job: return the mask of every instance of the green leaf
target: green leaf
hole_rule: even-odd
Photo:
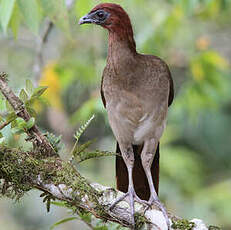
[[[31,115],[29,116],[36,117],[37,117],[37,113],[36,112],[32,107],[28,106],[26,106],[26,108],[27,112]]]
[[[84,122],[86,123],[82,125],[76,132],[74,136],[76,140],[77,143],[80,137],[86,129],[90,124],[91,122],[95,117],[94,113],[87,122]]]
[[[55,24],[69,36],[70,36],[70,28],[67,10],[66,8],[65,1],[63,0],[40,0],[41,4],[42,7],[45,13],[51,20],[54,24]]]
[[[26,102],[28,99],[29,98],[27,94],[23,88],[20,92],[19,97],[23,102]]]
[[[3,136],[3,135],[0,131],[0,138],[4,137]]]
[[[21,123],[26,122],[23,118],[19,117],[17,119],[18,124]]]
[[[15,0],[3,0],[1,1],[0,14],[0,20],[3,30],[3,31],[6,35],[8,25],[14,8]]]
[[[65,202],[51,201],[51,204],[59,207],[67,207],[66,202]]]
[[[47,212],[50,212],[50,201],[51,203],[50,199],[48,199],[46,205]]]
[[[106,151],[94,150],[96,151],[88,152],[78,152],[78,153],[74,155],[74,159],[78,164],[83,162],[84,161],[95,158],[103,157],[114,156],[119,155],[117,154],[112,152]]]
[[[12,129],[16,127],[17,125],[17,121],[15,120],[14,119],[11,123],[11,127]]]
[[[94,227],[94,230],[108,230],[108,227],[106,226],[97,226],[99,227]]]
[[[17,117],[17,128],[21,130],[23,130],[27,128],[27,123],[24,119],[19,117],[18,119]]]
[[[19,8],[28,27],[33,33],[38,34],[40,21],[40,13],[38,4],[36,0],[18,0],[17,3],[18,1]]]
[[[15,112],[11,112],[13,113],[8,114],[6,118],[6,121],[9,122],[15,120],[17,118],[17,114],[16,116]]]
[[[33,98],[37,98],[41,96],[46,90],[48,87],[46,86],[41,86],[35,89],[33,94],[32,95]]]
[[[34,91],[34,87],[32,82],[30,82],[32,81],[27,79],[26,82],[26,90],[29,95],[32,95]]]
[[[53,134],[48,132],[47,131],[46,136],[49,142],[53,148],[55,152],[59,152],[60,150],[64,148],[64,144],[61,142],[61,136],[57,137]]]
[[[25,104],[26,107],[31,107],[33,105],[37,98],[36,97],[32,97],[26,101]]]
[[[90,213],[79,213],[79,217],[85,222],[90,224],[92,220],[92,214]]]
[[[57,222],[50,227],[50,230],[52,230],[59,225],[67,222],[70,221],[78,219],[77,217],[68,217],[70,218],[66,218],[62,220]]]
[[[75,144],[74,149],[73,147],[72,153],[75,158],[77,156],[81,153],[85,151],[83,150],[85,150],[94,142],[92,141],[87,141],[87,142],[81,145],[79,145]]]
[[[15,4],[13,12],[11,18],[10,23],[10,27],[12,31],[15,38],[17,38],[18,30],[19,27],[21,22],[22,17],[21,16],[18,5],[16,4]]]
[[[31,117],[29,121],[27,123],[26,128],[29,129],[33,127],[35,123],[35,118],[33,117]]]

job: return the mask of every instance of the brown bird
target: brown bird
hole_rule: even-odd
[[[134,224],[134,200],[138,202],[150,205],[155,204],[162,212],[170,229],[170,223],[167,212],[164,206],[160,201],[158,197],[159,175],[159,142],[166,125],[166,119],[168,107],[172,102],[174,97],[173,82],[169,69],[166,63],[156,56],[140,54],[136,51],[136,45],[133,35],[133,31],[129,17],[120,5],[109,3],[104,3],[96,6],[86,15],[79,20],[79,24],[91,23],[100,25],[109,31],[109,39],[107,63],[103,73],[101,88],[101,94],[103,103],[107,111],[110,125],[117,141],[117,152],[121,153],[122,157],[116,156],[116,168],[117,188],[126,194],[114,202],[111,207],[112,208],[119,202],[128,198],[130,205],[133,222]]]

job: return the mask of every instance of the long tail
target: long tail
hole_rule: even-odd
[[[139,146],[133,146],[133,149],[135,158],[135,162],[133,170],[133,179],[135,190],[137,194],[140,198],[144,200],[148,200],[150,196],[150,192],[148,183],[144,170],[142,166],[141,157],[140,157],[143,146],[141,145]],[[116,156],[116,172],[117,188],[118,190],[123,192],[127,192],[128,188],[128,175],[126,166],[121,156]],[[152,177],[157,194],[158,194],[159,182],[159,142],[158,145],[154,159],[151,167]],[[116,152],[121,154],[121,152],[118,143],[117,144]]]

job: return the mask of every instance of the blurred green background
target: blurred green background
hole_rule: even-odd
[[[138,52],[158,55],[169,64],[175,84],[176,97],[169,111],[167,128],[161,140],[161,164],[160,197],[167,205],[168,209],[175,215],[190,219],[197,217],[203,219],[207,224],[220,226],[225,230],[231,229],[231,95],[230,63],[231,57],[231,0],[121,0],[116,2],[122,5],[129,14],[134,28]],[[34,104],[37,114],[36,121],[43,131],[49,131],[61,136],[68,153],[74,142],[73,133],[94,113],[96,117],[81,138],[81,142],[97,138],[91,148],[95,149],[115,151],[115,144],[100,97],[100,82],[107,55],[107,32],[100,27],[91,25],[79,26],[78,19],[85,14],[100,1],[88,0],[0,0],[0,70],[9,73],[9,85],[17,92],[24,87],[26,79],[30,79],[35,85],[45,85],[49,87],[41,102]],[[69,215],[65,209],[52,207],[51,212],[47,213],[37,190],[25,196],[17,203],[7,199],[0,199],[0,229],[9,230],[47,230],[55,222]],[[90,180],[109,186],[115,186],[114,156],[87,161],[77,166],[83,175]],[[4,136],[0,141],[7,141],[10,146],[26,146],[24,139],[10,132],[10,127],[6,127],[2,132]],[[56,227],[56,230],[89,229],[84,223],[73,221]],[[49,31],[44,42],[40,40]],[[4,116],[3,109],[0,115]],[[50,21],[54,23],[52,27]]]

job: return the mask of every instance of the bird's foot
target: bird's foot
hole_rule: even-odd
[[[148,202],[148,206],[145,210],[145,213],[149,207],[150,208],[153,204],[154,205],[159,208],[161,212],[162,212],[166,222],[168,229],[168,230],[172,229],[170,227],[170,221],[168,215],[168,213],[164,205],[160,202],[159,198],[152,195],[149,200]]]
[[[132,220],[132,224],[135,225],[134,215],[135,211],[134,206],[134,201],[135,201],[141,204],[149,205],[147,201],[143,200],[140,199],[137,195],[134,189],[135,188],[129,188],[128,192],[123,195],[114,201],[112,205],[108,208],[111,209],[113,209],[119,202],[124,201],[128,203],[130,207],[131,218]]]

